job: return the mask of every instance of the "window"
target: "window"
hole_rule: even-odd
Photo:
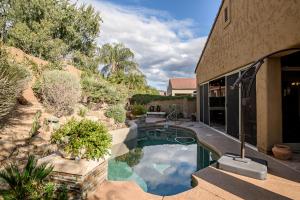
[[[224,7],[222,12],[223,12],[221,16],[223,15],[223,20],[222,18],[224,28],[225,28],[230,24],[231,18],[231,2],[232,1],[228,0],[224,2]]]
[[[224,10],[224,21],[227,22],[228,20],[228,8],[227,6]]]

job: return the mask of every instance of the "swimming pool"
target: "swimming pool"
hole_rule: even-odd
[[[127,153],[109,160],[108,177],[109,180],[128,181],[134,181],[146,192],[162,196],[173,195],[187,190],[192,188],[191,180],[191,176],[194,172],[210,165],[217,159],[217,155],[208,149],[197,143],[193,133],[184,129],[172,128],[165,129],[162,127],[157,127],[155,128],[139,130],[138,139],[136,147],[131,150]]]

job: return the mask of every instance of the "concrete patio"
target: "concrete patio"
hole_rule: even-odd
[[[259,152],[246,146],[246,156],[264,159],[268,161],[268,174],[266,180],[258,180],[219,170],[212,166],[206,168],[194,173],[193,180],[196,185],[193,189],[184,192],[173,196],[167,196],[163,197],[146,193],[136,184],[132,182],[121,182],[107,181],[100,185],[94,193],[89,195],[89,199],[96,200],[149,200],[154,199],[177,200],[222,199],[273,199],[281,199],[285,200],[290,199],[300,199],[300,172],[293,167],[290,167],[285,163],[265,154]],[[221,155],[228,153],[233,153],[238,154],[240,149],[239,142],[220,133],[203,124],[194,122],[183,122],[179,124],[172,122],[174,126],[176,126],[193,130],[197,135],[198,140],[206,146],[212,149]]]

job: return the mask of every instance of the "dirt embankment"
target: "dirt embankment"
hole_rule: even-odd
[[[19,161],[20,164],[27,160],[28,154],[33,154],[40,157],[52,151],[56,151],[54,146],[50,144],[51,131],[47,130],[43,127],[39,130],[39,134],[32,138],[29,134],[35,114],[39,110],[43,113],[40,121],[41,125],[47,117],[52,116],[43,106],[36,97],[32,89],[35,79],[35,78],[32,74],[31,79],[22,94],[23,97],[26,103],[18,104],[2,128],[0,126],[0,166],[4,166],[4,164],[14,161]],[[39,66],[47,65],[48,62],[39,58],[26,54],[22,50],[12,47],[6,47],[11,58],[17,62],[24,62],[28,61],[33,62]],[[114,129],[119,127],[121,125],[116,125],[113,120],[105,117],[104,110],[96,110],[87,112],[86,118],[103,122],[109,127]],[[65,70],[75,75],[80,78],[82,71],[71,65],[65,64],[63,66]],[[63,117],[59,119],[61,125],[66,122],[69,118],[74,116],[80,118],[77,114],[79,107],[75,109],[73,116]],[[29,66],[29,70],[31,70]]]

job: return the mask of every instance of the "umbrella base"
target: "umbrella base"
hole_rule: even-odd
[[[217,167],[222,170],[230,172],[249,177],[261,180],[265,180],[267,175],[267,162],[263,160],[259,160],[251,158],[241,158],[240,156],[231,154],[225,154],[218,160]]]

